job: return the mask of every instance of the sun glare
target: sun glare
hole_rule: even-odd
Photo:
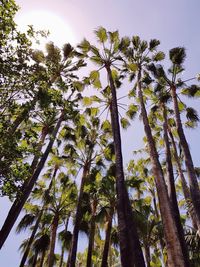
[[[43,30],[51,32],[45,41],[44,39],[40,40],[40,44],[39,46],[35,44],[33,45],[39,49],[43,49],[45,45],[48,41],[53,41],[57,46],[62,47],[64,43],[68,43],[68,42],[73,45],[77,42],[76,41],[74,33],[65,20],[54,14],[49,12],[39,10],[37,10],[26,13],[21,13],[19,12],[17,17],[16,18],[16,22],[18,26],[21,31],[26,31],[28,27],[26,26],[29,25],[33,25],[34,29],[37,30]]]

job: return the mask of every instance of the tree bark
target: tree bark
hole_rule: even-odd
[[[176,146],[173,135],[169,127],[168,126],[168,130],[172,144],[174,152],[174,156],[178,171],[179,176],[181,180],[182,189],[183,191],[184,197],[187,203],[192,203],[192,208],[189,208],[188,211],[190,215],[191,221],[192,219],[193,228],[197,230],[198,230],[198,224],[200,225],[200,221],[199,223],[197,223],[197,218],[193,208],[194,207],[192,202],[191,201],[191,197],[189,189],[187,185],[187,183],[183,173],[181,165],[178,154]]]
[[[42,209],[39,213],[38,217],[33,229],[32,233],[30,237],[25,251],[21,260],[19,267],[24,267],[25,264],[31,248],[31,246],[34,240],[36,232],[37,232],[39,226],[39,222],[40,223],[43,212],[43,211]]]
[[[112,223],[114,211],[114,208],[111,207],[110,212],[108,215],[107,225],[106,232],[104,247],[103,252],[101,267],[108,267],[108,257],[110,245],[110,240],[112,228]]]
[[[88,247],[87,260],[86,266],[88,267],[92,267],[92,256],[94,245],[95,228],[95,219],[96,213],[97,201],[98,200],[94,199],[92,205],[92,215],[90,225],[89,243]]]
[[[78,238],[80,223],[82,219],[81,205],[82,203],[83,194],[85,183],[87,176],[89,173],[91,163],[89,161],[84,165],[83,172],[81,182],[80,190],[79,193],[77,206],[75,218],[75,222],[73,232],[71,247],[70,251],[69,260],[67,264],[68,267],[75,267],[76,258],[78,242]]]
[[[145,265],[144,259],[142,251],[140,244],[135,222],[128,194],[125,183],[123,167],[123,162],[121,146],[121,140],[119,120],[118,111],[116,91],[115,85],[112,76],[110,65],[109,64],[105,66],[107,71],[109,83],[110,83],[111,93],[112,98],[110,110],[111,114],[111,120],[112,130],[114,142],[115,151],[116,171],[116,180],[117,202],[118,226],[119,230],[120,252],[121,258],[121,262],[123,267],[144,267]]]
[[[28,242],[27,246],[20,263],[19,267],[24,267],[25,263],[29,253],[30,249],[35,237],[35,235],[38,229],[40,221],[45,209],[46,203],[44,203],[38,215],[38,217],[34,227],[31,235]],[[54,179],[56,175],[58,169],[56,168],[55,168],[52,178],[51,182],[50,183],[47,191],[50,192],[52,186],[52,182]],[[45,194],[47,193],[46,191]]]
[[[54,216],[53,221],[51,227],[51,235],[50,248],[49,252],[48,267],[53,267],[54,265],[54,253],[56,241],[57,230],[59,222],[59,215],[57,212]]]
[[[190,266],[188,250],[186,244],[184,236],[184,233],[180,217],[180,213],[179,211],[176,193],[176,191],[174,179],[174,174],[173,169],[171,156],[171,152],[168,134],[168,124],[167,113],[166,109],[165,104],[162,104],[161,107],[162,108],[164,121],[163,126],[164,133],[165,151],[166,156],[167,172],[167,181],[168,193],[171,204],[174,217],[176,226],[177,227],[178,235],[181,246],[182,251],[184,258],[185,265],[189,267]]]
[[[193,204],[197,219],[197,223],[200,222],[200,192],[198,183],[196,175],[192,158],[187,141],[183,130],[180,113],[179,111],[177,97],[176,89],[175,85],[172,85],[170,89],[171,89],[171,93],[173,101],[174,107],[175,117],[177,130],[179,137],[181,146],[183,149],[183,151],[185,159],[185,164],[187,169],[189,181],[190,193]],[[198,231],[200,231],[200,227],[199,223],[198,224]]]
[[[149,148],[149,152],[153,169],[153,172],[155,180],[159,202],[160,209],[166,243],[166,246],[168,258],[168,263],[170,267],[187,267],[185,264],[180,242],[179,243],[178,235],[173,215],[170,202],[168,195],[163,173],[159,160],[159,157],[156,149],[155,142],[153,138],[144,102],[143,97],[142,87],[141,80],[141,69],[139,69],[138,74],[137,80],[138,90],[138,95],[140,103],[142,119],[143,119],[144,129],[146,135]]]
[[[24,188],[21,196],[15,200],[11,208],[3,225],[0,232],[0,249],[1,249],[6,240],[20,213],[34,186],[43,168],[49,154],[51,150],[62,122],[63,121],[64,113],[62,112],[60,117],[55,127],[51,137],[49,143],[36,168],[33,174]]]
[[[62,247],[60,260],[59,267],[62,267],[63,265],[64,257],[65,249],[68,249],[65,247],[65,243],[61,245],[63,246]],[[67,232],[68,228],[69,221],[70,215],[70,214],[69,212],[65,225],[65,232]]]
[[[43,251],[41,256],[40,263],[39,267],[43,267],[45,257],[46,251]]]
[[[144,248],[146,263],[147,267],[151,267],[150,263],[151,259],[150,254],[150,250],[149,246],[145,245]]]

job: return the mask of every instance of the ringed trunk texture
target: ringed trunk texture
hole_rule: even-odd
[[[192,158],[187,141],[184,132],[182,125],[180,114],[178,106],[177,96],[176,89],[175,85],[172,85],[170,89],[171,89],[171,93],[174,105],[175,116],[176,122],[177,131],[179,136],[181,146],[183,149],[183,151],[185,159],[185,163],[188,174],[190,191],[191,197],[195,211],[197,218],[198,222],[200,222],[200,192],[198,183],[196,175]],[[198,223],[198,229],[200,232],[200,226]]]
[[[184,233],[180,217],[180,214],[177,200],[175,184],[174,179],[174,174],[173,169],[171,156],[171,152],[168,134],[168,124],[167,113],[166,109],[165,104],[162,104],[163,116],[164,120],[163,127],[164,133],[165,151],[166,155],[167,173],[167,183],[168,193],[171,204],[174,217],[176,226],[177,227],[178,235],[181,246],[182,252],[184,256],[185,265],[189,267],[190,266],[188,250],[186,244],[184,236]]]
[[[54,265],[54,253],[56,241],[57,227],[58,229],[59,219],[59,215],[60,214],[56,213],[53,220],[51,227],[51,236],[50,247],[49,254],[48,267],[53,267]]]
[[[108,215],[106,231],[105,241],[104,246],[102,260],[101,267],[108,267],[108,259],[110,244],[110,240],[112,228],[112,223],[114,211],[114,208],[111,208],[110,213]]]
[[[119,120],[118,111],[116,91],[115,85],[112,76],[110,65],[107,65],[106,68],[110,85],[112,98],[110,110],[111,114],[111,120],[112,130],[114,142],[115,151],[116,171],[116,180],[117,202],[118,226],[119,230],[120,252],[121,258],[121,262],[123,267],[145,267],[145,263],[135,223],[131,205],[125,183],[123,167],[123,161],[121,147],[121,140]]]
[[[143,119],[144,129],[146,135],[149,148],[149,152],[153,169],[153,173],[155,178],[155,182],[158,196],[161,215],[166,243],[166,246],[168,258],[168,267],[188,267],[185,264],[180,242],[178,237],[178,233],[176,227],[167,190],[161,165],[160,166],[159,158],[154,141],[149,123],[148,117],[143,98],[142,86],[141,81],[141,68],[138,73],[138,95],[140,103],[142,119]]]
[[[82,176],[80,189],[79,193],[77,206],[75,218],[75,222],[73,232],[71,247],[70,251],[69,260],[67,264],[68,267],[75,267],[77,250],[78,241],[78,237],[80,224],[82,217],[81,206],[83,197],[83,193],[86,179],[88,174],[89,174],[91,162],[87,162],[84,167]]]
[[[0,234],[0,249],[1,249],[7,238],[19,215],[33,188],[43,168],[49,154],[52,148],[63,119],[64,114],[63,111],[55,127],[51,137],[48,145],[37,166],[33,174],[29,180],[28,179],[28,183],[25,182],[25,186],[23,188],[22,195],[14,201],[14,202],[1,229]]]
[[[182,169],[180,161],[177,150],[173,135],[170,129],[168,128],[169,133],[173,148],[174,152],[174,156],[176,163],[178,171],[179,176],[181,180],[182,189],[183,191],[184,197],[186,201],[186,202],[191,203],[191,197],[189,189],[187,185],[187,183],[184,175]],[[188,211],[190,215],[191,221],[192,219],[193,228],[197,230],[198,230],[198,225],[200,225],[200,222],[197,221],[197,217],[194,211],[194,209],[193,202],[192,205],[193,208],[189,208]]]

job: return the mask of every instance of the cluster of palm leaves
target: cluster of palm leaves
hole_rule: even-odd
[[[184,96],[198,97],[200,92],[199,84],[186,84],[181,75],[184,71],[185,49],[180,46],[169,50],[169,69],[166,70],[166,64],[160,64],[165,58],[165,54],[159,50],[159,40],[144,41],[137,36],[120,38],[118,31],[110,32],[100,26],[95,32],[97,44],[91,44],[86,38],[75,48],[66,43],[61,50],[52,43],[46,44],[46,51],[33,50],[31,41],[37,34],[31,26],[26,35],[17,30],[14,19],[17,9],[15,1],[1,1],[0,14],[2,25],[0,29],[0,104],[0,130],[1,134],[0,147],[0,190],[2,197],[7,196],[13,202],[0,232],[0,249],[4,245],[17,219],[21,218],[17,228],[18,233],[25,230],[28,237],[20,246],[22,254],[20,267],[26,266],[71,267],[78,266],[125,267],[160,266],[179,267],[199,266],[200,222],[200,194],[198,182],[199,168],[195,168],[185,133],[185,127],[196,128],[199,119],[196,110],[183,102]],[[141,122],[144,128],[143,148],[133,153],[133,157],[127,164],[123,162],[123,147],[125,143],[134,144],[134,140],[123,141],[120,134],[123,129],[134,131]],[[82,68],[88,68],[89,74],[83,77]]]

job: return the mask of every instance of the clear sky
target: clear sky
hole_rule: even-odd
[[[145,39],[158,38],[161,42],[161,49],[166,52],[170,49],[176,46],[185,46],[187,54],[187,59],[185,64],[186,70],[184,74],[186,79],[194,76],[200,72],[200,36],[199,32],[200,22],[199,12],[200,8],[200,0],[142,0],[138,1],[132,0],[56,0],[18,0],[17,2],[21,9],[18,13],[17,20],[21,25],[27,21],[28,24],[32,23],[42,27],[46,26],[52,29],[52,37],[56,44],[61,46],[65,42],[71,42],[74,44],[81,41],[85,37],[91,40],[94,39],[93,31],[100,25],[112,31],[118,29],[121,36],[128,35],[138,35]],[[19,258],[18,248],[23,237],[16,236],[13,231],[4,247],[0,253],[0,267],[14,267],[18,266]],[[188,137],[194,156],[196,164],[200,165],[200,161],[198,156],[200,129],[188,132]],[[6,215],[8,208],[7,200],[0,200],[0,223],[2,223]],[[136,131],[127,137],[130,143],[135,138],[138,142],[138,131]],[[198,101],[194,107],[199,107]],[[36,20],[32,18],[37,14]]]

